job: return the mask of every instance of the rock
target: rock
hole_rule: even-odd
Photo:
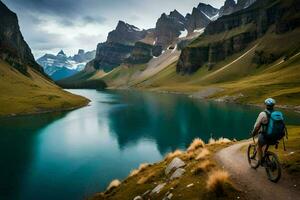
[[[140,196],[136,196],[133,200],[142,200],[144,199]]]
[[[163,200],[169,200],[173,198],[171,197],[175,196],[171,193],[169,193],[165,198],[164,196]]]
[[[131,25],[122,21],[119,21],[117,26],[115,30],[111,31],[108,35],[107,40],[108,43],[119,43],[127,45],[134,45],[134,43],[142,39],[146,36],[147,32],[146,30],[141,30],[135,26],[133,25]]]
[[[130,56],[129,58],[125,60],[126,63],[133,64],[141,64],[146,63],[150,61],[151,58],[152,60],[153,55],[152,50],[153,52],[153,46],[142,42],[136,42],[134,46]]]
[[[207,26],[210,22],[211,21],[203,12],[196,8],[193,8],[192,14],[187,14],[186,19],[187,19],[186,26],[189,33],[191,33],[195,30],[197,29],[201,29]]]
[[[236,11],[244,9],[248,7],[253,4],[256,0],[238,0],[236,6]]]
[[[175,157],[170,163],[165,170],[165,174],[167,175],[173,170],[175,170],[186,165],[185,162],[180,159],[181,158]]]
[[[171,175],[170,180],[175,180],[173,179],[179,178],[184,174],[186,170],[181,168],[179,168]]]
[[[164,49],[165,49],[171,44],[180,36],[181,32],[185,30],[185,25],[186,21],[184,17],[176,10],[174,10],[168,15],[164,13],[161,16],[157,21],[155,30],[155,34],[157,39],[156,41],[156,45],[160,46]]]
[[[229,15],[233,13],[236,9],[236,4],[234,0],[226,0],[224,4],[225,5],[220,8],[220,12],[219,15],[221,16],[225,15]]]
[[[94,60],[94,69],[102,69],[105,71],[110,71],[121,64],[123,62],[128,58],[130,57],[130,53],[131,53],[134,47],[130,45],[112,42],[104,42],[106,43],[102,43],[98,44],[96,53],[96,57]]]
[[[177,73],[184,75],[187,74],[192,74],[202,67],[207,66],[211,68],[217,63],[243,50],[256,40],[265,34],[269,27],[275,24],[277,32],[283,33],[282,32],[293,29],[297,24],[294,19],[284,20],[283,13],[289,8],[282,8],[280,6],[273,4],[269,1],[257,1],[254,6],[244,9],[243,12],[238,12],[219,18],[219,19],[208,24],[204,32],[199,39],[195,40],[192,44],[182,49],[181,54],[176,69]],[[256,57],[256,63],[268,63],[279,57],[270,53],[258,54]],[[231,7],[235,4],[233,0],[227,0],[225,4]],[[248,27],[250,28],[245,28],[238,32],[234,31],[236,28]],[[220,37],[220,34],[224,34],[224,37]],[[291,14],[292,16],[297,14]]]
[[[96,54],[95,58],[92,63],[94,64],[93,68],[97,70],[102,69],[105,71],[110,71],[121,64],[125,62],[125,60],[130,58],[132,52],[134,53],[133,56],[134,57],[133,62],[144,62],[150,58],[151,52],[144,46],[139,45],[135,46],[136,42],[137,42],[145,38],[148,33],[148,30],[141,30],[133,25],[128,24],[120,20],[115,30],[112,31],[108,34],[107,41],[103,43],[99,43],[97,47]],[[137,50],[133,52],[134,49]]]
[[[156,194],[157,194],[165,187],[166,183],[163,183],[158,185],[151,191],[151,195]]]
[[[211,17],[213,17],[217,15],[219,11],[219,9],[215,8],[212,6],[208,4],[200,3],[199,4],[197,8],[208,16]]]
[[[45,75],[42,67],[38,64],[36,62],[30,48],[24,39],[21,32],[19,27],[17,15],[8,8],[5,4],[0,1],[0,58],[10,64],[14,68],[24,75],[29,76],[27,71],[29,66],[30,67],[44,75]]]
[[[150,194],[151,190],[147,190],[145,193],[144,192],[142,196],[144,197]]]

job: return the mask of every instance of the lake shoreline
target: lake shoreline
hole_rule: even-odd
[[[73,106],[68,108],[54,109],[50,109],[38,111],[33,112],[21,113],[13,113],[5,115],[0,115],[0,119],[5,119],[17,117],[28,116],[43,114],[53,113],[62,112],[72,111],[74,110],[88,106],[89,106],[90,102],[92,101],[90,100],[85,97],[88,100],[83,104],[81,104],[77,106]]]
[[[116,90],[140,91],[144,91],[157,93],[168,94],[181,95],[185,95],[189,97],[189,98],[201,100],[210,101],[218,103],[226,103],[240,105],[251,106],[259,108],[264,108],[263,102],[262,104],[244,103],[238,101],[238,99],[232,100],[224,100],[217,98],[205,98],[194,96],[195,92],[182,92],[178,91],[158,90],[149,89],[135,88],[108,88],[105,90]],[[300,113],[300,105],[294,106],[288,105],[282,104],[284,105],[276,105],[276,107],[282,109],[290,111],[297,113]]]

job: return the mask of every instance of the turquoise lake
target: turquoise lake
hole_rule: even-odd
[[[247,138],[260,109],[254,107],[231,104],[208,102],[189,98],[183,95],[165,94],[146,92],[128,91],[70,90],[71,92],[85,96],[92,100],[89,106],[72,111],[39,115],[0,119],[0,199],[24,199],[32,200],[39,199],[48,200],[70,199],[74,200],[83,199],[103,190],[112,179],[124,179],[132,169],[137,168],[140,163],[150,162],[156,162],[162,159],[166,153],[178,149],[185,149],[195,137],[199,137],[206,141],[212,136],[216,138],[223,137],[241,139]],[[287,124],[300,124],[300,114],[285,112]]]

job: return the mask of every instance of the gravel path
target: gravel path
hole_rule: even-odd
[[[239,143],[223,149],[216,153],[215,159],[220,163],[223,168],[229,172],[233,181],[238,188],[239,189],[245,192],[250,199],[277,200],[293,200],[300,199],[300,183],[295,180],[283,171],[281,179],[278,183],[274,183],[269,181],[266,174],[265,169],[261,167],[256,170],[252,169],[249,165],[247,159],[246,154],[241,151],[241,148],[245,145],[249,145],[250,141]]]

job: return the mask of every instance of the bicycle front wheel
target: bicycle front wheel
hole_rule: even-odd
[[[281,176],[281,166],[278,158],[276,154],[268,151],[265,156],[266,167],[265,167],[267,175],[269,180],[276,183],[277,182],[280,180]]]
[[[251,143],[248,147],[247,155],[249,164],[251,167],[252,168],[256,169],[256,167],[257,169],[259,165],[257,152],[256,147],[256,145],[252,144]]]

